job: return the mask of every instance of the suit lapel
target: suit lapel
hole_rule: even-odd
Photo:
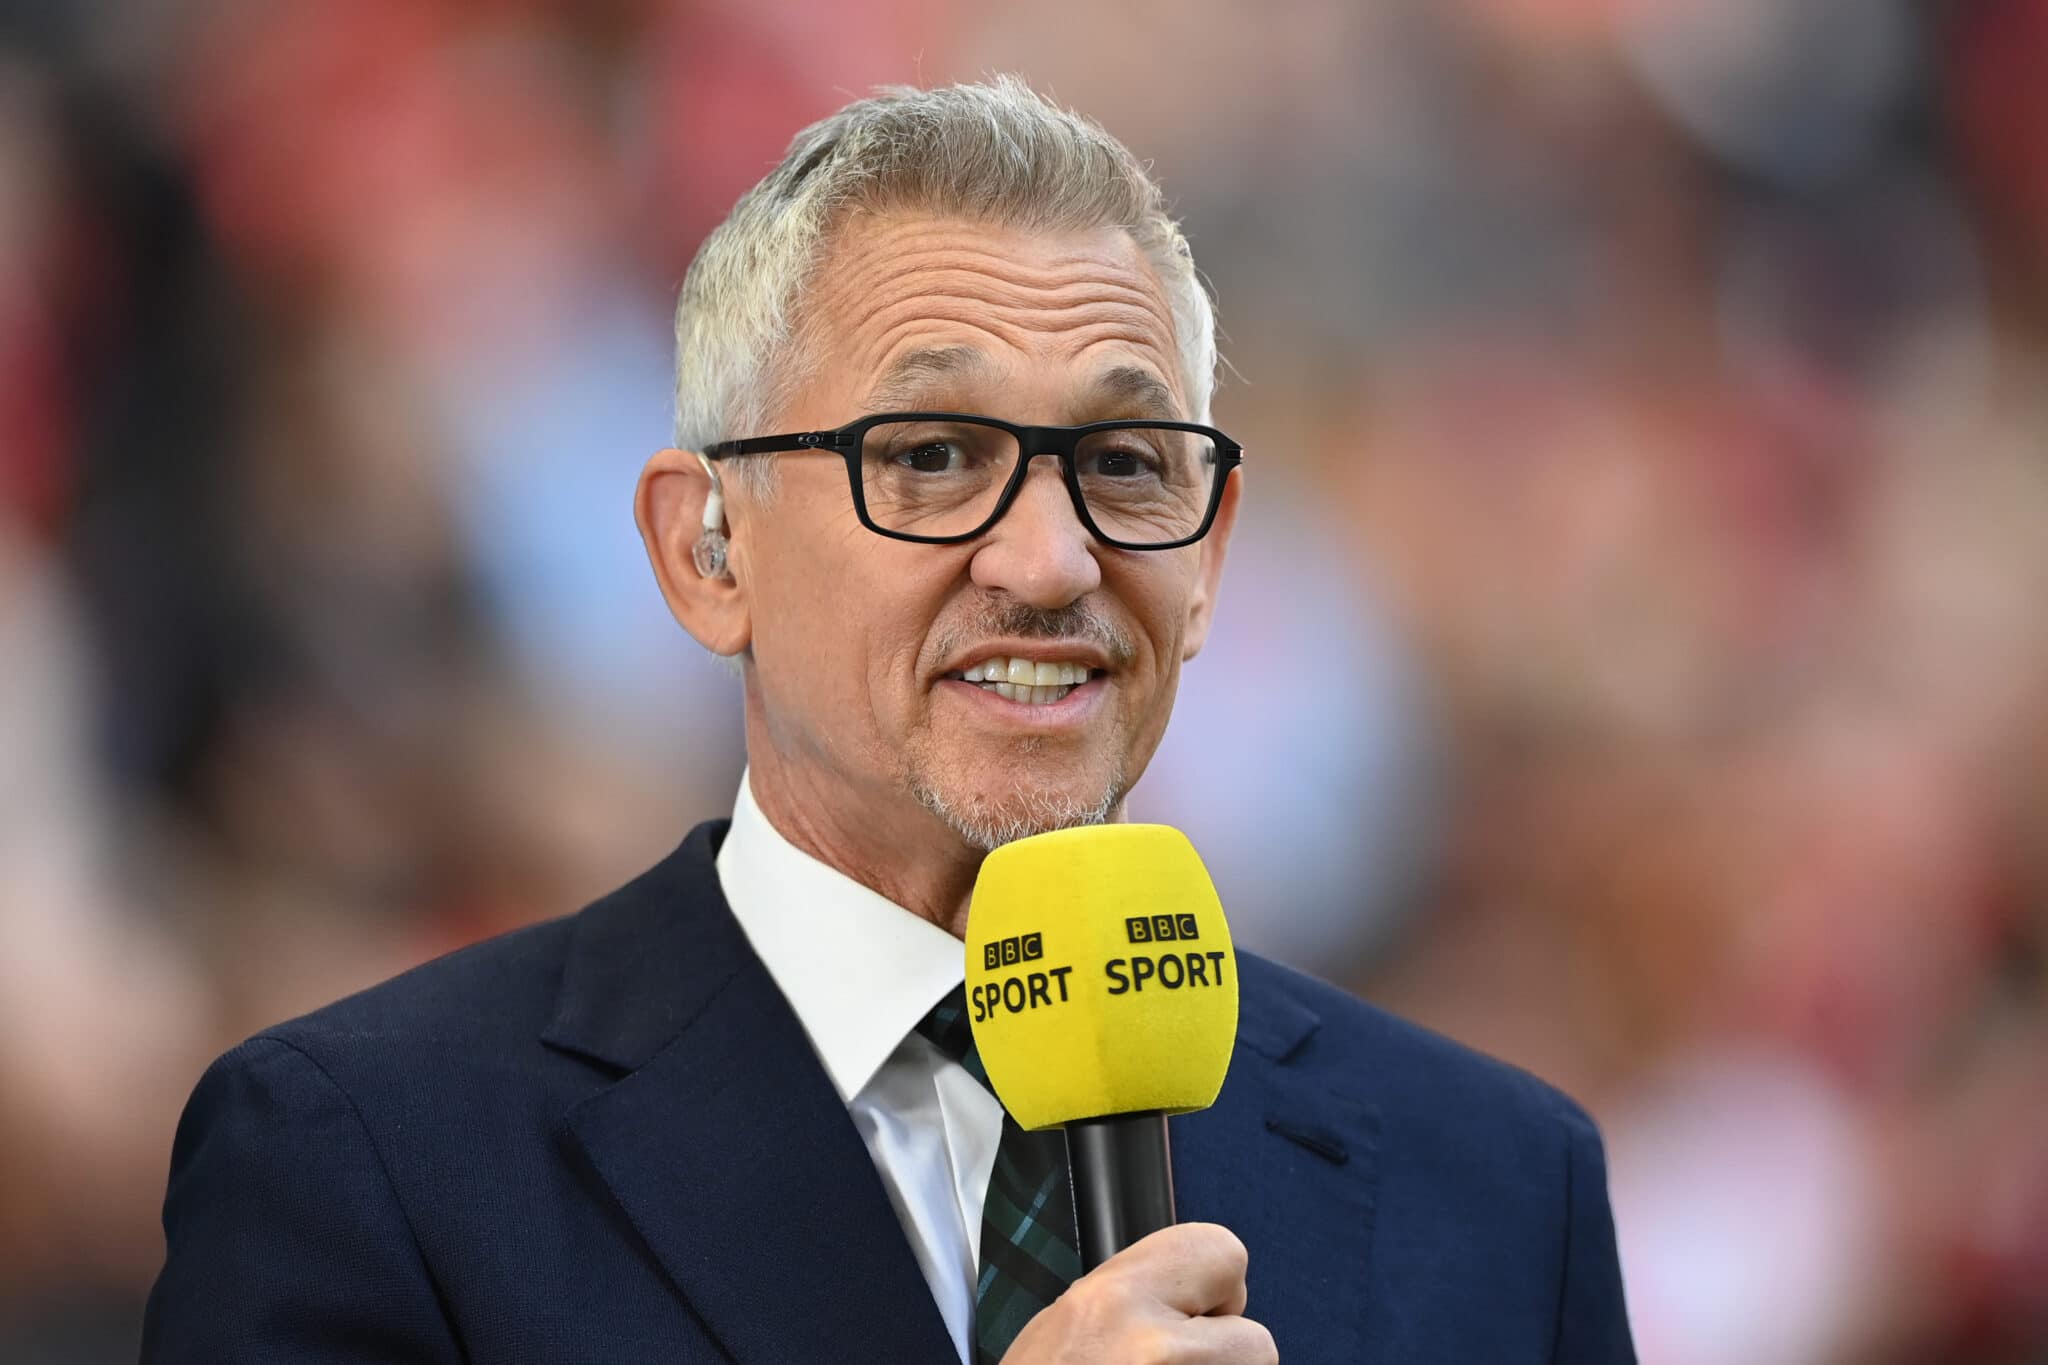
[[[585,912],[547,1042],[624,1071],[623,1076],[569,1110],[566,1128],[633,1227],[706,1326],[741,1365],[825,1359],[907,1365],[957,1361],[951,1341],[869,1155],[793,1013],[725,907],[712,859],[722,826],[704,826],[657,870]]]
[[[1317,1016],[1263,981],[1270,968],[1243,955],[1240,1035],[1223,1091],[1211,1109],[1172,1120],[1172,1145],[1179,1218],[1220,1223],[1240,1236],[1250,1252],[1248,1314],[1272,1330],[1282,1360],[1369,1361],[1364,1333],[1380,1164],[1380,1119],[1373,1106],[1325,1088],[1290,1069],[1287,1061],[1318,1027]]]

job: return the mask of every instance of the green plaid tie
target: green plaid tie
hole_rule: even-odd
[[[1004,1111],[1002,1133],[984,1205],[974,1319],[975,1365],[997,1365],[1023,1327],[1081,1275],[1064,1139],[1058,1131],[1026,1132]],[[917,1026],[919,1032],[986,1086],[989,1082],[973,1044],[963,985],[954,988]]]

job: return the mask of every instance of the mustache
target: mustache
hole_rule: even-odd
[[[1017,638],[1085,641],[1098,647],[1117,666],[1125,665],[1135,656],[1136,646],[1129,633],[1079,600],[1061,608],[1043,609],[1011,599],[989,599],[979,606],[970,620],[948,628],[937,640],[937,653],[940,658],[951,657],[972,640],[994,636],[1013,636]]]

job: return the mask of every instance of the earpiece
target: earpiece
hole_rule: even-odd
[[[703,530],[693,547],[692,556],[694,565],[702,576],[715,579],[727,576],[728,540],[724,530],[722,486],[718,475],[711,462],[699,453],[698,458],[710,482],[703,513]]]

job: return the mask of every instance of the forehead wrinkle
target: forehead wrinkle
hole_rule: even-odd
[[[857,329],[871,335],[856,338],[860,344],[855,359],[868,373],[880,369],[892,353],[904,347],[906,338],[933,328],[965,327],[987,335],[1016,350],[1039,350],[1041,337],[1067,337],[1076,351],[1112,338],[1166,355],[1173,343],[1174,334],[1147,311],[1118,304],[1050,311],[990,310],[968,302],[926,296],[874,309]]]
[[[986,248],[949,244],[922,250],[887,252],[873,250],[861,253],[841,277],[861,281],[882,277],[909,277],[956,273],[971,280],[1012,282],[1026,288],[1053,290],[1072,284],[1098,283],[1142,293],[1160,292],[1149,268],[1140,263],[1138,268],[1091,253],[1078,253],[1041,262],[1022,261],[1012,254]]]
[[[866,317],[880,311],[872,301],[878,296],[888,301],[880,306],[914,305],[942,296],[1020,310],[1060,310],[1100,303],[1137,309],[1172,331],[1172,312],[1150,270],[1079,253],[1048,268],[1024,262],[997,251],[949,245],[925,253],[936,259],[917,259],[921,253],[868,250],[855,253],[852,270],[830,271],[816,286],[813,299],[827,311],[849,311],[856,305]]]
[[[1168,374],[1176,373],[1170,353],[1161,350],[1161,339],[1149,329],[1123,325],[1117,321],[1092,322],[1087,325],[1037,329],[1006,327],[982,316],[941,318],[922,310],[884,331],[856,362],[863,372],[882,368],[885,377],[870,392],[871,411],[904,410],[921,405],[917,398],[949,380],[976,380],[997,386],[1006,381],[1011,368],[998,357],[970,344],[951,341],[919,346],[915,343],[928,339],[935,321],[968,327],[992,339],[999,347],[1035,358],[1048,356],[1076,363],[1105,347],[1116,347],[1106,370],[1079,382],[1093,388],[1120,369],[1129,373],[1113,387],[1134,390],[1142,386],[1164,391],[1169,398],[1161,407],[1176,414],[1181,408],[1177,385],[1146,370],[1125,348],[1157,356],[1157,365]],[[965,368],[946,367],[943,375],[922,367],[901,382],[889,382],[897,363],[885,359],[907,345],[916,348],[904,354],[957,349],[974,354],[979,359]],[[949,326],[944,335],[958,336]]]
[[[897,258],[877,283],[897,283],[916,292],[938,289],[974,297],[987,296],[1002,300],[1044,298],[1052,307],[1065,304],[1070,293],[1083,292],[1149,303],[1162,296],[1148,277],[1092,259],[1077,260],[1068,268],[1037,268],[994,253],[977,253],[973,260],[960,260],[957,253],[948,253],[953,258],[926,262]]]
[[[1162,332],[1143,311],[1124,308],[1089,310],[1092,315],[1079,318],[1069,315],[1016,317],[941,300],[926,299],[900,308],[880,310],[868,321],[876,330],[854,357],[869,373],[881,371],[895,355],[922,341],[928,346],[959,345],[984,353],[991,363],[1002,368],[1001,350],[1075,355],[1110,342],[1121,342],[1157,356],[1170,365],[1174,338],[1171,332]],[[994,355],[973,340],[959,341],[962,330],[990,338],[997,344]]]
[[[979,357],[969,364],[1004,368],[981,348],[955,340],[961,327],[988,336],[999,348],[1034,354],[1044,351],[1049,339],[1065,343],[1058,349],[1073,356],[1106,343],[1119,342],[1158,356],[1160,366],[1177,376],[1177,336],[1169,315],[1142,291],[1127,288],[1095,291],[1088,298],[1059,300],[1057,307],[995,306],[978,297],[912,291],[879,306],[868,306],[841,337],[858,389],[869,392],[868,411],[902,410],[921,405],[910,398],[920,376],[887,374],[899,361],[891,357],[909,344],[925,351],[964,350]],[[965,371],[925,362],[918,366],[932,380],[973,377]],[[878,375],[871,383],[858,376]]]
[[[862,225],[840,239],[810,292],[807,322],[823,326],[810,338],[828,343],[836,329],[838,354],[853,386],[849,399],[864,391],[875,400],[868,411],[932,406],[913,397],[920,391],[943,391],[950,379],[999,382],[1009,368],[1006,353],[1071,362],[1110,342],[1133,348],[1175,378],[1166,389],[1179,394],[1178,330],[1167,299],[1152,268],[1124,237],[1117,246],[1029,234],[1023,252],[1006,250],[1002,234],[961,235],[958,223],[896,221]],[[939,365],[928,358],[891,374],[911,347],[932,352],[954,348],[981,354],[995,374],[975,374],[949,360]],[[1081,387],[1096,378],[1076,376]]]
[[[1145,260],[1127,230],[1111,228],[1073,233],[1014,233],[974,222],[936,219],[850,229],[833,242],[826,259],[853,275],[869,275],[904,268],[904,262],[933,258],[910,269],[962,269],[976,272],[1039,278],[1102,271],[1137,276],[1162,293],[1153,266]],[[1038,252],[1038,261],[1026,261],[1004,246],[1006,236],[1028,241]],[[1081,244],[1090,235],[1115,236],[1120,249],[1109,251]]]
[[[1149,348],[1151,339],[1116,330],[1091,329],[1091,334],[1079,337],[1067,358],[1078,364],[1105,347],[1117,347],[1108,354],[1105,367],[1079,382],[1074,392],[1076,420],[1095,420],[1108,416],[1181,420],[1185,409],[1173,380],[1134,359],[1122,346]],[[972,346],[955,343],[917,347],[895,360],[862,402],[863,412],[905,411],[960,406],[955,400],[978,384],[997,390],[1007,382],[1009,367]],[[963,388],[947,389],[947,381],[957,381]],[[1006,415],[988,408],[987,415]]]
[[[888,327],[902,314],[970,320],[991,314],[1006,318],[1023,328],[1048,331],[1073,326],[1072,314],[1107,311],[1141,325],[1159,326],[1167,336],[1173,335],[1171,314],[1155,294],[1130,285],[1097,279],[1074,280],[1043,288],[995,279],[978,272],[949,270],[928,272],[913,269],[894,272],[887,281],[855,290],[850,281],[846,294],[862,301],[859,328],[878,325]]]

